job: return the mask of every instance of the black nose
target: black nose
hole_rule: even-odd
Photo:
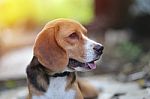
[[[97,53],[102,54],[102,52],[104,48],[103,46],[99,45],[95,45],[93,49],[97,52]]]

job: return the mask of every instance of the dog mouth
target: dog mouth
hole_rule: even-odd
[[[96,68],[96,63],[95,62],[97,59],[90,62],[87,62],[83,63],[78,61],[74,59],[69,59],[68,67],[75,70],[75,68],[81,67],[87,69],[88,70],[92,70]]]

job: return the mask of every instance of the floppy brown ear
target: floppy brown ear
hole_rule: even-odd
[[[64,69],[68,62],[68,57],[65,50],[61,47],[58,44],[56,40],[56,37],[58,33],[57,33],[58,31],[58,27],[51,27],[49,28],[44,28],[39,34],[36,39],[34,46],[34,54],[38,59],[39,62],[44,66],[52,71],[60,71]]]

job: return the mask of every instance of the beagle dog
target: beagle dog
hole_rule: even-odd
[[[102,55],[103,47],[102,45],[90,39],[86,36],[87,32],[87,31],[79,22],[69,19],[57,19],[47,23],[40,33],[38,35],[35,41],[33,49],[34,54],[31,62],[28,66],[26,70],[27,75],[28,85],[29,92],[28,99],[83,99],[85,98],[92,99],[98,95],[98,91],[85,81],[83,81],[76,77],[76,72],[79,71],[88,71],[92,70],[96,68],[95,61],[99,59]]]

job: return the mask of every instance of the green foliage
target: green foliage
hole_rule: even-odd
[[[12,88],[16,87],[16,82],[12,80],[8,80],[5,84],[6,87],[8,88]]]
[[[133,61],[133,62],[137,60],[138,58],[139,60],[139,58],[142,53],[142,48],[138,45],[131,42],[125,42],[121,44],[119,45],[121,46],[117,47],[117,51],[118,55],[124,59],[129,61]]]

